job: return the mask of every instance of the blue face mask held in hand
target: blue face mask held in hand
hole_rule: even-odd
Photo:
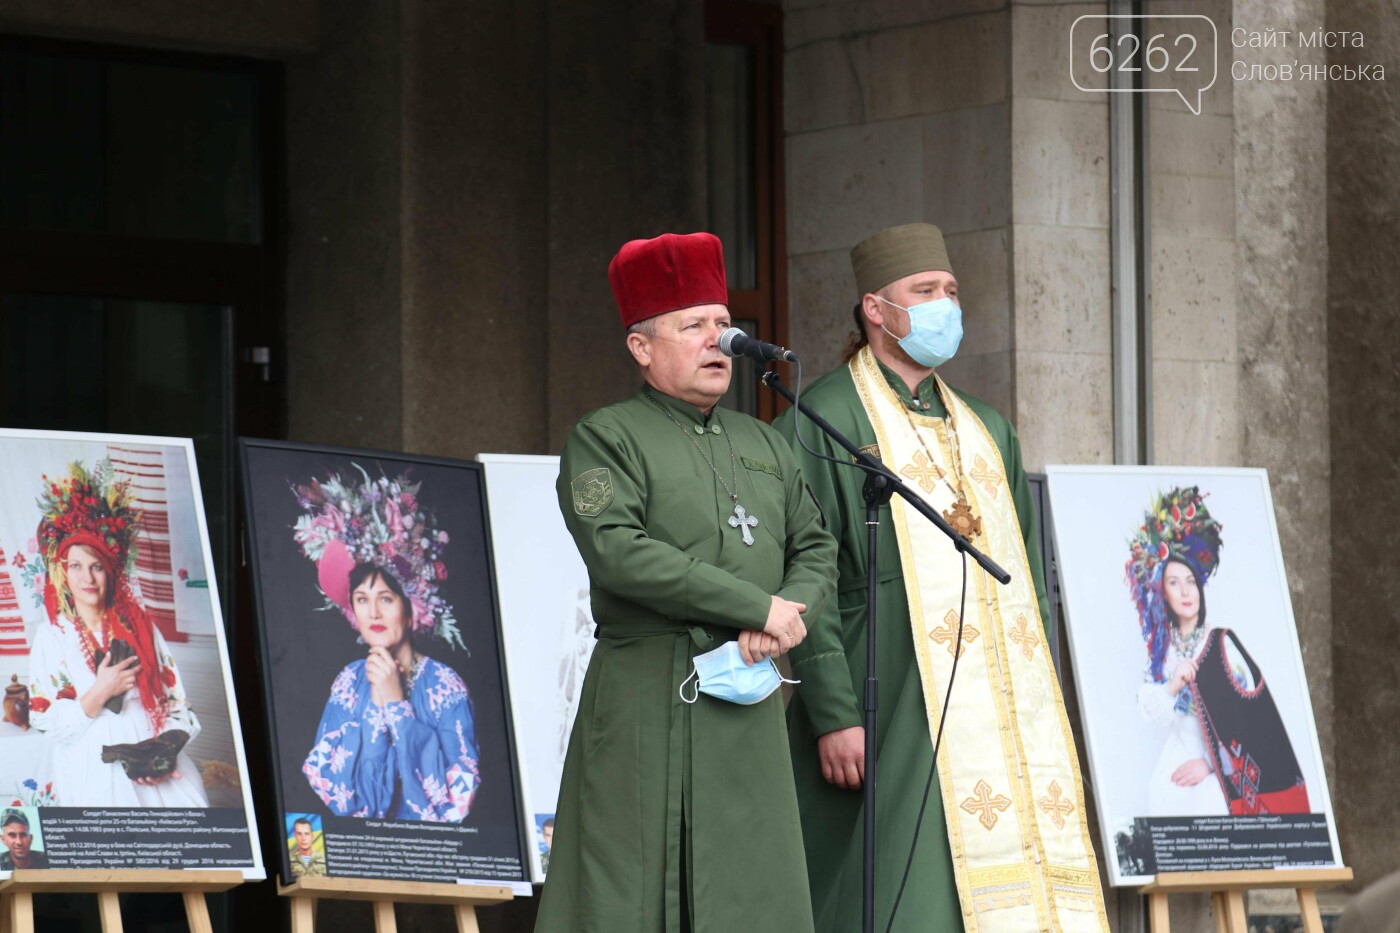
[[[902,338],[896,338],[900,347],[918,364],[931,368],[940,366],[954,358],[963,336],[961,308],[947,297],[905,308],[876,295],[879,300],[908,312],[910,316],[910,333]]]
[[[772,659],[761,660],[751,666],[745,663],[739,649],[737,641],[729,641],[717,648],[693,658],[694,670],[682,683],[679,690],[681,699],[687,703],[695,703],[702,692],[721,700],[743,705],[755,704],[767,698],[784,682],[799,683],[782,677]],[[686,686],[693,678],[697,686],[690,697],[686,695]]]

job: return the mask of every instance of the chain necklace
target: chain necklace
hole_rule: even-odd
[[[956,417],[953,409],[944,398],[935,376],[934,390],[945,410],[945,423],[951,449],[951,465],[958,481],[956,489],[948,479],[947,472],[936,466],[937,462],[931,452],[911,413],[905,408],[905,413],[911,428],[922,449],[927,461],[937,469],[939,477],[955,499],[951,507],[942,513],[944,518],[954,530],[964,537],[969,539],[981,532],[981,520],[974,513],[962,489],[965,484],[961,472],[960,444],[957,433]]]
[[[670,420],[675,424],[698,451],[730,498],[733,505],[734,514],[728,517],[728,526],[740,529],[744,545],[752,546],[755,541],[749,529],[757,526],[759,522],[757,517],[747,513],[738,500],[737,458],[732,441],[716,411],[715,420],[728,445],[731,458],[731,468],[733,476],[733,489],[724,479],[710,456],[686,428],[657,398],[646,392],[646,397]]]
[[[1205,627],[1198,622],[1190,635],[1182,636],[1177,626],[1172,626],[1172,643],[1177,652],[1185,659],[1193,659],[1204,634]]]

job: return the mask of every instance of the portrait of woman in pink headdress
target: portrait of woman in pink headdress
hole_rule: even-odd
[[[335,678],[312,744],[301,769],[311,788],[332,813],[341,816],[459,823],[469,814],[481,781],[472,699],[461,676],[426,653],[429,642],[438,638],[447,646],[463,647],[453,610],[438,592],[449,571],[442,558],[450,539],[418,501],[419,485],[403,477],[373,479],[355,463],[359,476],[347,480],[338,475],[291,487],[303,512],[292,532],[300,552],[315,563],[326,610],[344,616],[364,647],[364,656],[346,665]]]

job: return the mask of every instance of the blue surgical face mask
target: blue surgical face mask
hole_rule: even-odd
[[[919,364],[931,368],[939,367],[953,358],[960,344],[963,334],[961,308],[947,297],[905,308],[876,295],[879,300],[908,312],[910,319],[910,333],[902,338],[895,338],[902,349]],[[881,326],[893,338],[893,334]]]
[[[693,658],[694,670],[681,685],[679,692],[682,700],[688,703],[696,703],[701,692],[722,700],[743,705],[755,704],[767,698],[784,682],[793,683],[800,682],[783,678],[771,659],[760,660],[751,666],[745,663],[739,649],[737,641],[729,641],[717,648]],[[686,695],[686,686],[693,678],[697,682],[691,696]]]

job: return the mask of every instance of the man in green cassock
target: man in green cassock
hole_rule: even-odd
[[[820,613],[834,592],[836,549],[786,443],[773,429],[747,416],[715,407],[729,385],[731,362],[718,349],[718,336],[730,325],[721,244],[710,234],[668,235],[627,243],[610,264],[609,277],[644,384],[633,396],[582,417],[565,443],[557,489],[565,521],[589,570],[598,643],[589,665],[563,771],[550,867],[536,932],[631,933],[635,931],[812,931],[810,900],[778,675],[770,660],[800,644],[808,633],[803,618]],[[695,659],[711,652],[738,651],[732,678]],[[738,685],[734,702],[715,696]]]
[[[802,399],[854,442],[899,473],[958,530],[1013,574],[1012,586],[1001,588],[971,563],[954,691],[933,784],[894,930],[1106,929],[1098,876],[1083,816],[1082,786],[1047,645],[1049,616],[1034,512],[1017,436],[1011,424],[989,405],[944,384],[934,371],[956,352],[962,333],[958,286],[938,227],[915,224],[883,231],[851,252],[861,302],[853,309],[859,333],[848,363],[811,384]],[[789,657],[799,685],[788,716],[817,931],[840,933],[860,929],[862,908],[864,737],[861,685],[866,677],[867,531],[862,472],[844,463],[822,462],[801,449],[795,431],[818,453],[849,462],[851,458],[791,409],[774,424],[790,441],[839,546],[837,599],[809,619],[811,634]],[[933,759],[933,740],[958,637],[962,565],[949,542],[898,499],[881,509],[877,551],[878,753],[876,929],[885,929],[908,858]]]

